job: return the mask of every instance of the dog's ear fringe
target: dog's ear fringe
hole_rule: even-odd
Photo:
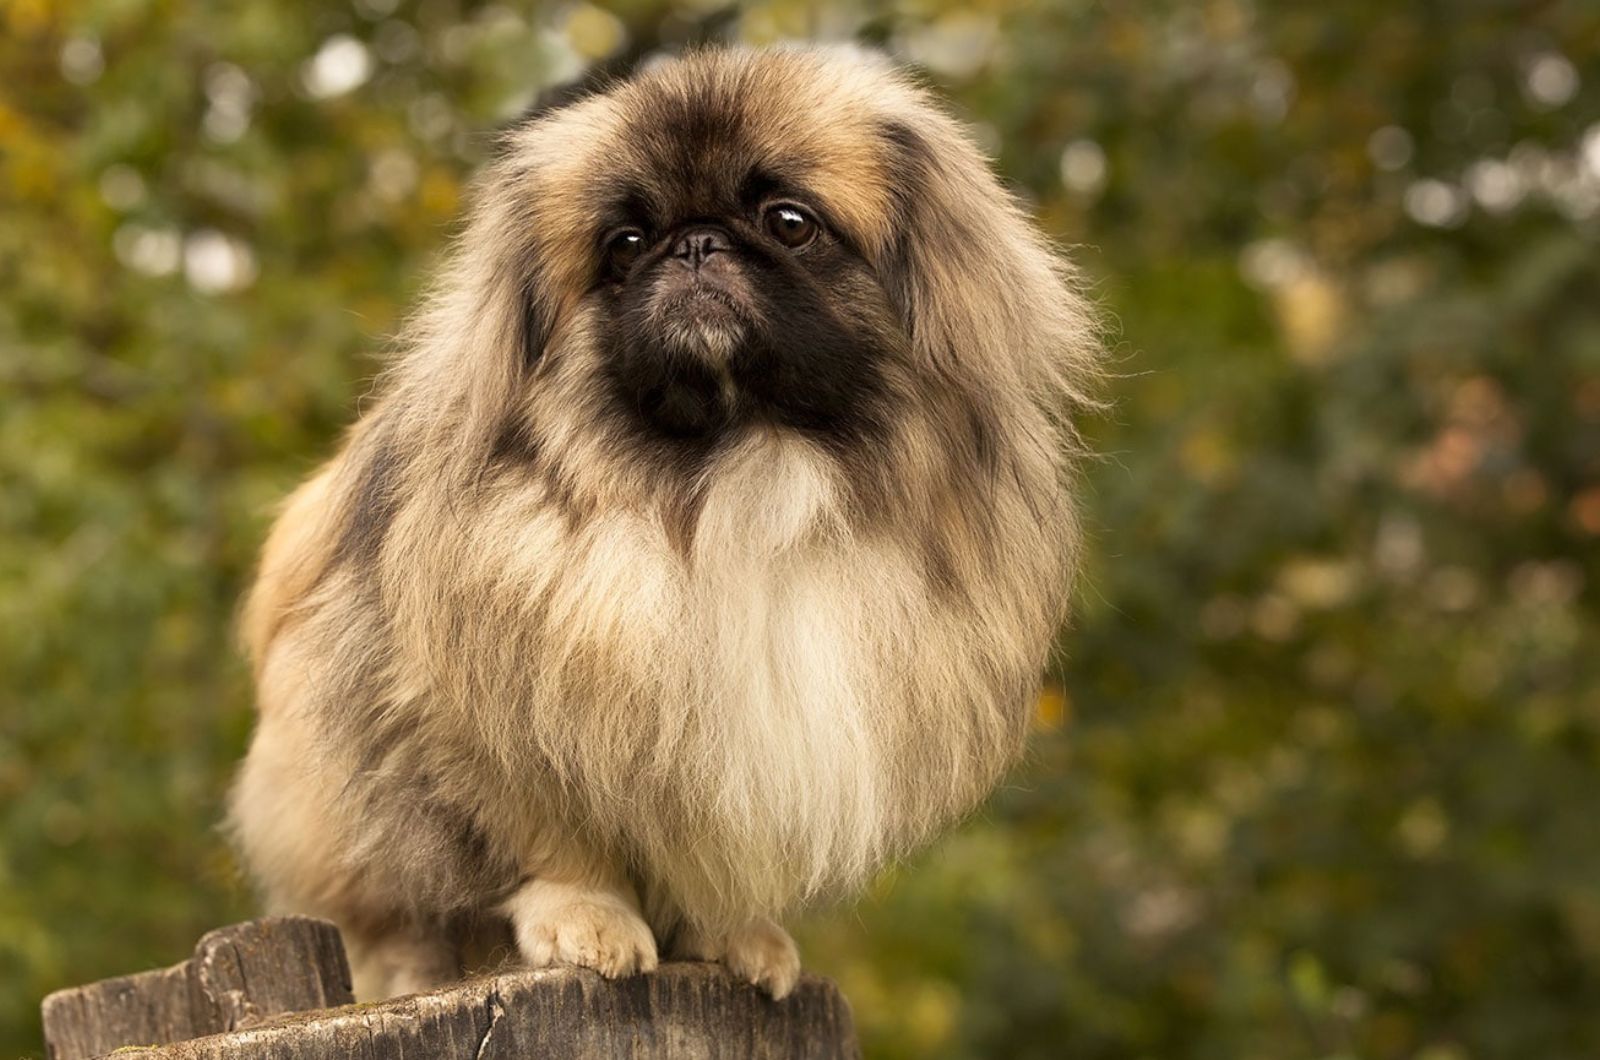
[[[931,177],[932,150],[924,137],[908,123],[897,119],[886,119],[880,123],[878,132],[885,142],[890,171],[891,225],[891,242],[886,252],[883,279],[886,288],[899,306],[906,325],[914,340],[916,281],[911,248],[918,237],[919,216],[915,205],[924,195]]]
[[[544,307],[539,293],[535,288],[534,281],[530,279],[524,286],[523,295],[524,306],[522,329],[523,368],[531,371],[542,358],[551,325],[549,314]]]
[[[927,124],[895,117],[882,119],[877,129],[889,166],[891,229],[880,267],[882,282],[899,307],[909,335],[931,364],[954,370],[964,361],[963,352],[977,343],[1014,353],[1020,382],[1054,408],[1096,409],[1101,344],[1095,310],[1083,296],[1076,273],[1053,244],[1039,234],[1013,198],[995,183],[994,177],[957,128],[935,109]],[[991,289],[995,295],[986,303],[963,298],[955,288]],[[930,250],[942,249],[958,256],[929,258]],[[987,185],[997,194],[981,194]]]

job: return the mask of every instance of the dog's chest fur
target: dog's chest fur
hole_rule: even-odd
[[[781,909],[811,893],[855,883],[870,867],[914,840],[1002,765],[1012,741],[971,717],[993,707],[992,660],[975,651],[974,631],[941,607],[923,572],[894,543],[851,531],[830,461],[802,441],[756,435],[725,455],[702,488],[689,550],[674,542],[656,511],[626,508],[597,514],[577,528],[534,498],[501,505],[458,525],[462,536],[447,542],[420,533],[439,521],[420,512],[415,530],[398,524],[392,569],[432,569],[437,577],[394,583],[404,665],[441,709],[468,722],[476,738],[536,800],[562,805],[600,845],[621,850],[707,923]],[[931,798],[927,770],[941,778]]]

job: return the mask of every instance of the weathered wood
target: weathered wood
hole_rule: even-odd
[[[611,981],[581,968],[521,971],[476,978],[433,992],[371,1004],[351,1004],[349,969],[337,930],[330,923],[302,918],[269,918],[214,931],[200,940],[193,958],[174,967],[50,994],[42,1006],[46,1040],[52,1060],[80,1060],[116,1051],[118,1060],[331,1060],[350,1056],[370,1060],[483,1060],[544,1057],[589,1060],[626,1056],[639,1060],[854,1060],[859,1057],[849,1006],[829,981],[804,975],[794,993],[779,1003],[713,964],[670,963],[647,975]]]
[[[192,958],[170,968],[111,979],[50,994],[41,1005],[46,1047],[52,1060],[83,1060],[131,1044],[165,1044],[247,1027],[276,1016],[353,1002],[350,973],[337,928],[325,921],[298,917],[263,918],[211,932],[201,939]]]
[[[271,1017],[353,1003],[351,973],[338,929],[328,921],[292,917],[263,919],[212,931],[200,939],[190,964],[190,1002],[197,1035],[248,1028]]]
[[[195,1029],[190,1010],[188,975],[189,961],[168,968],[100,981],[90,985],[58,991],[47,996],[42,1005],[42,1023],[48,1055],[54,1060],[80,1060],[102,1054],[128,1043],[162,1043],[187,1040],[202,1032]]]
[[[647,975],[609,981],[588,970],[564,969],[515,972],[471,980],[436,992],[278,1019],[254,1028],[161,1047],[118,1052],[117,1060],[404,1060],[555,1060],[596,1060],[626,1057],[638,1060],[857,1060],[859,1055],[848,1005],[829,981],[806,975],[791,996],[777,1003],[714,964],[670,963]]]

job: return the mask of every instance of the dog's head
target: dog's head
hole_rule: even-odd
[[[630,450],[643,463],[694,468],[748,431],[791,432],[837,454],[854,455],[895,435],[908,420],[933,419],[960,455],[987,460],[1015,417],[1065,410],[1089,365],[1093,344],[1088,316],[1056,257],[1000,186],[963,130],[884,58],[856,49],[709,50],[658,64],[627,80],[534,116],[513,128],[479,189],[478,211],[431,318],[432,336],[456,352],[426,365],[437,384],[473,388],[465,407],[492,437],[567,459],[590,438],[598,451]]]

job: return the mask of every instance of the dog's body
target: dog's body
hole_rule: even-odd
[[[465,239],[381,392],[334,461],[292,497],[269,541],[244,623],[259,682],[260,724],[232,801],[238,840],[275,907],[329,916],[344,928],[367,997],[427,986],[459,972],[450,925],[482,916],[506,916],[525,960],[578,963],[615,975],[653,966],[659,950],[723,961],[780,997],[794,984],[799,958],[775,919],[811,895],[844,892],[978,803],[1018,752],[1047,651],[1062,617],[1076,539],[1065,419],[1092,373],[1096,348],[1090,318],[1057,259],[1005,196],[958,128],[880,60],[853,51],[702,52],[523,124],[485,177]]]

